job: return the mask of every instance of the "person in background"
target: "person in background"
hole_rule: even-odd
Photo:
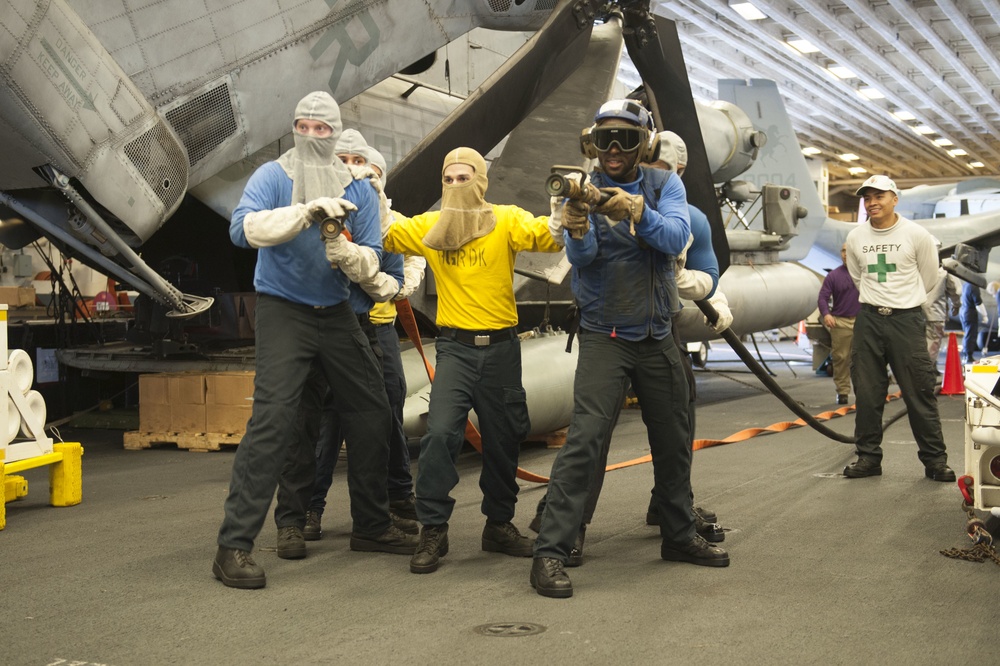
[[[983,349],[980,343],[980,321],[985,311],[979,287],[968,282],[963,282],[961,296],[960,319],[963,331],[963,350],[966,363],[974,363],[974,353]]]
[[[848,234],[846,266],[859,291],[861,306],[855,324],[852,351],[852,379],[857,393],[855,430],[857,461],[846,466],[843,473],[848,479],[882,475],[882,417],[888,391],[887,364],[891,369],[901,390],[912,432],[926,477],[938,482],[955,482],[956,476],[948,465],[935,391],[934,375],[925,340],[926,323],[921,307],[937,280],[938,256],[932,237],[925,229],[895,212],[899,191],[894,182],[885,175],[875,175],[866,180],[856,192],[863,201],[868,217]]]
[[[945,323],[950,316],[957,316],[960,311],[961,300],[960,296],[961,288],[960,280],[946,272],[940,265],[937,272],[938,281],[928,294],[927,300],[922,307],[927,322],[926,331],[928,354],[933,365],[936,377],[940,380],[941,373],[938,367],[938,361],[942,339],[945,331]],[[935,238],[935,245],[939,252],[941,245],[939,240]]]
[[[855,320],[860,307],[858,290],[846,267],[846,244],[841,247],[842,265],[831,271],[824,278],[818,297],[818,305],[822,323],[830,331],[833,368],[833,376],[836,389],[836,402],[840,405],[848,404],[851,391],[851,349]]]

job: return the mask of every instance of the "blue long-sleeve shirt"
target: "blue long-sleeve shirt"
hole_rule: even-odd
[[[572,286],[581,314],[581,327],[589,331],[610,334],[625,340],[636,341],[651,337],[660,340],[670,334],[672,316],[680,307],[674,276],[675,257],[686,245],[691,229],[684,185],[676,174],[640,167],[636,180],[630,183],[617,183],[599,171],[591,175],[597,187],[616,186],[631,194],[642,194],[644,198],[643,212],[632,237],[627,220],[614,225],[603,215],[591,212],[589,229],[581,239],[575,239],[564,233],[567,257],[573,266]]]
[[[258,292],[277,296],[293,302],[316,306],[336,305],[349,299],[351,281],[339,270],[331,269],[318,225],[311,225],[292,239],[282,244],[259,249],[253,284]],[[235,245],[246,248],[251,247],[243,231],[243,217],[252,212],[277,209],[291,205],[292,181],[277,162],[267,162],[252,174],[231,219],[230,238]],[[346,225],[355,243],[373,248],[381,260],[382,252],[378,199],[375,191],[367,181],[355,180],[348,184],[342,197],[355,204],[359,209],[348,214]],[[369,298],[365,312],[374,304]]]
[[[712,280],[712,289],[705,298],[710,298],[715,294],[719,280],[719,267],[712,243],[712,231],[707,216],[695,206],[688,204],[688,209],[693,239],[692,244],[688,249],[686,257],[685,268],[708,274]]]

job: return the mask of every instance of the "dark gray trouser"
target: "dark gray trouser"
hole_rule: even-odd
[[[891,369],[901,390],[907,409],[911,430],[918,446],[918,457],[925,466],[948,461],[934,390],[935,384],[934,368],[928,355],[924,336],[925,318],[920,309],[884,317],[862,306],[855,323],[852,350],[852,380],[856,394],[856,448],[859,456],[878,462],[882,459],[882,419],[888,388],[887,364]]]
[[[580,527],[588,494],[596,471],[596,462],[619,409],[621,396],[628,379],[638,397],[652,455],[654,474],[654,495],[661,520],[661,535],[665,541],[679,543],[693,539],[695,532],[690,483],[691,454],[688,413],[689,391],[678,349],[671,336],[658,340],[632,342],[581,330],[580,351],[574,386],[574,410],[566,441],[556,457],[550,476],[547,501],[534,551],[535,557],[551,557],[566,562]]]
[[[256,312],[257,353],[253,411],[246,432],[234,458],[229,495],[225,502],[225,516],[218,535],[219,546],[250,551],[267,515],[289,447],[300,445],[302,440],[294,435],[303,387],[313,359],[318,359],[335,396],[353,461],[348,476],[354,532],[366,536],[377,536],[390,527],[386,486],[388,407],[380,371],[366,339],[347,303],[321,310],[263,294],[258,297]]]
[[[582,525],[589,525],[592,521],[601,492],[606,474],[607,463],[611,439],[622,409],[626,399],[629,385],[626,381],[621,397],[618,402],[619,407],[613,418],[606,438],[601,448],[600,454],[595,471],[595,476],[589,491],[582,519]],[[678,348],[689,390],[689,401],[688,406],[690,443],[692,447],[695,428],[695,398],[696,384],[691,360],[689,355],[680,349],[681,342],[676,327],[672,327],[674,341]],[[539,518],[544,511],[547,495],[547,490],[538,503],[536,511]],[[651,491],[651,495],[648,511],[655,511],[656,500],[655,487]]]
[[[339,416],[334,407],[325,377],[314,363],[302,398],[301,435],[308,442],[315,442],[314,455],[310,455],[308,445],[292,450],[298,454],[288,459],[279,481],[275,521],[278,527],[293,526],[304,527],[306,509],[321,515],[325,512],[327,494],[331,486],[342,443],[342,435]],[[406,392],[398,335],[391,324],[362,326],[380,363],[390,407],[391,431],[389,442],[388,473],[387,487],[390,500],[407,498],[412,491],[413,485],[406,439],[402,424],[402,415]]]
[[[521,371],[520,341],[515,338],[480,347],[469,346],[455,340],[438,337],[436,343],[436,370],[430,396],[427,431],[422,439],[415,488],[417,516],[423,525],[439,525],[448,522],[455,504],[449,493],[459,481],[456,464],[464,439],[465,428],[470,409],[475,409],[482,438],[482,468],[479,485],[483,493],[481,510],[488,520],[508,522],[513,519],[518,490],[516,475],[520,444],[530,428]]]

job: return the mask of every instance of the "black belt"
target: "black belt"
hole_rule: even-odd
[[[494,343],[512,340],[517,337],[517,333],[514,327],[496,330],[486,330],[476,331],[446,327],[441,327],[438,337],[452,339],[464,344],[472,346],[488,346]]]
[[[912,313],[921,310],[921,306],[917,306],[909,308],[892,308],[884,306],[877,306],[869,304],[861,304],[862,308],[870,312],[883,316],[892,316],[898,314]]]
[[[362,327],[370,323],[370,318],[369,313],[366,312],[356,315],[359,323]]]

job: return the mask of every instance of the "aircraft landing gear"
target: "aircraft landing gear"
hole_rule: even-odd
[[[692,364],[696,367],[701,368],[705,368],[708,358],[708,344],[703,342],[686,343],[686,351],[691,358]]]

